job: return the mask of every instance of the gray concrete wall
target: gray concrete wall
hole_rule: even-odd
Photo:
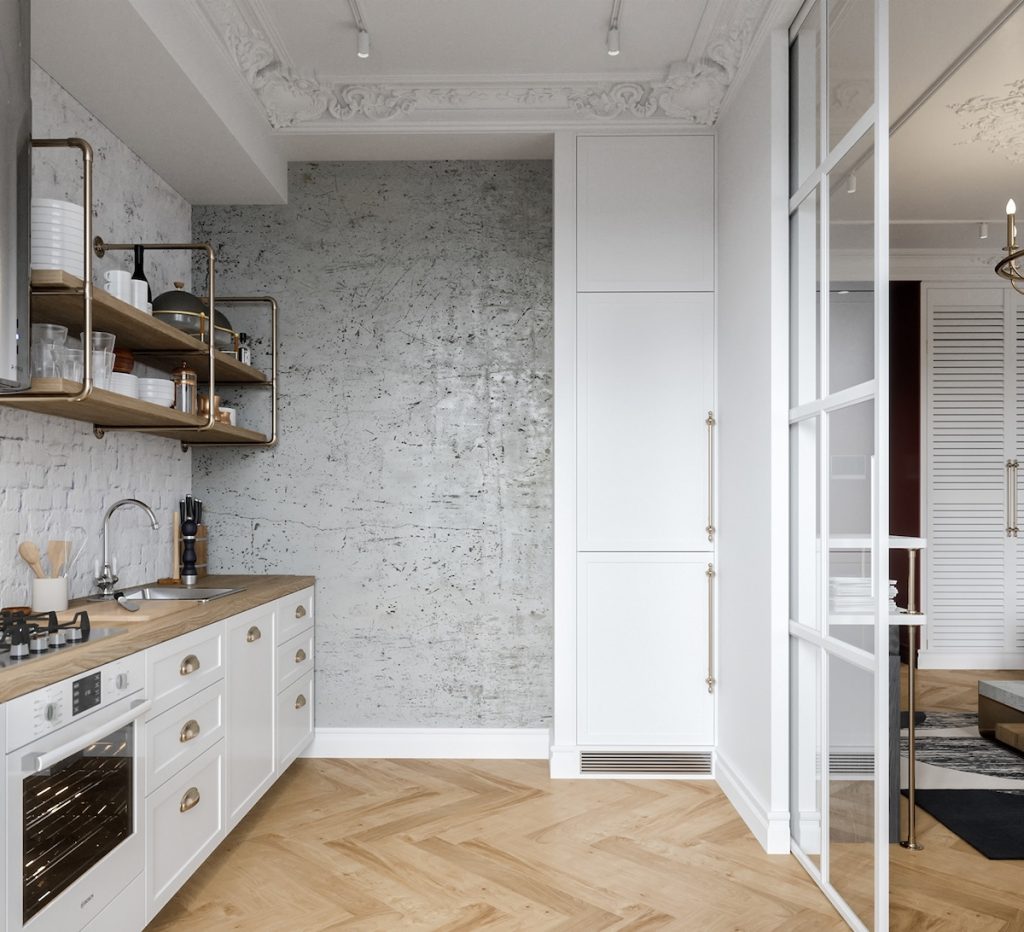
[[[220,291],[273,293],[281,302],[281,442],[274,451],[224,450],[194,454],[194,492],[205,500],[212,536],[211,557],[215,570],[312,573],[318,577],[317,724],[323,727],[526,727],[546,724],[551,716],[552,619],[551,615],[552,271],[550,162],[327,163],[291,165],[288,206],[194,209],[194,233],[219,249]],[[261,424],[258,401],[241,408],[245,423]],[[235,326],[253,329],[242,311],[234,310]]]

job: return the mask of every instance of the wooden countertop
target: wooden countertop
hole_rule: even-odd
[[[217,575],[204,577],[201,581],[202,587],[235,588],[243,587],[244,591],[205,603],[182,602],[180,609],[151,620],[138,621],[126,610],[122,621],[94,621],[95,627],[112,627],[125,628],[122,633],[29,661],[19,666],[0,669],[0,702],[5,702],[23,694],[134,653],[314,585],[316,577],[281,575]],[[72,603],[73,608],[87,608],[98,605],[79,599]]]

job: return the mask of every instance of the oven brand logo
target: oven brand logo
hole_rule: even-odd
[[[80,904],[80,908],[83,909],[94,899],[95,893],[91,894],[84,900]]]

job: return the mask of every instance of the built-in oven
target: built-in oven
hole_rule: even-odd
[[[122,894],[142,872],[144,856],[142,829],[141,721],[151,704],[146,701],[144,656],[136,654],[18,698],[6,704],[6,775],[7,927],[10,932],[72,932],[83,929]],[[139,897],[137,930],[145,925],[145,898]]]

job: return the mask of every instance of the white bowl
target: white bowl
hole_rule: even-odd
[[[66,229],[82,230],[84,226],[83,218],[63,217],[56,215],[39,215],[33,214],[31,218],[31,228]]]
[[[65,245],[41,243],[36,242],[31,244],[31,252],[33,255],[46,256],[72,256],[84,262],[84,249],[74,249],[71,244]]]
[[[39,207],[70,211],[79,213],[84,215],[84,210],[83,205],[68,201],[48,198],[32,198],[31,203],[33,208]]]
[[[73,264],[65,262],[53,262],[33,261],[31,264],[34,269],[42,271],[61,271],[80,279],[84,278],[84,268],[81,266],[74,266]]]

